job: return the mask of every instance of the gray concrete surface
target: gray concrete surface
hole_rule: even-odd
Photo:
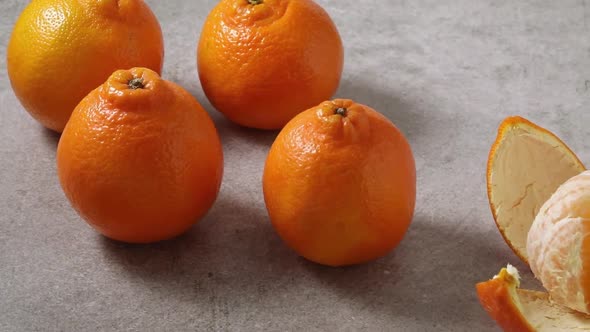
[[[216,1],[148,1],[160,20],[165,36],[166,52],[164,77],[182,84],[208,108],[221,132],[225,156],[225,174],[219,198],[207,217],[187,234],[173,241],[147,246],[122,245],[99,236],[73,212],[61,191],[56,177],[55,152],[58,136],[42,128],[27,115],[11,91],[5,68],[5,48],[14,20],[27,1],[1,0],[0,21],[0,286],[0,331],[463,331],[494,331],[499,330],[478,305],[473,283],[488,278],[509,261],[524,271],[524,286],[539,287],[530,274],[505,245],[493,223],[485,192],[485,163],[498,123],[507,115],[520,114],[558,133],[586,163],[590,160],[590,66],[589,11],[586,0],[542,1],[479,0],[435,1],[320,0],[340,28],[346,51],[344,76],[337,96],[355,99],[384,113],[405,132],[414,150],[418,174],[418,197],[414,221],[404,241],[393,253],[373,263],[349,268],[328,268],[309,263],[286,248],[270,226],[262,200],[261,175],[264,159],[275,134],[243,129],[229,123],[212,109],[201,90],[195,67],[195,46],[203,19]]]

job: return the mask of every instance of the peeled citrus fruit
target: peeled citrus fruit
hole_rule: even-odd
[[[220,0],[206,19],[200,37],[197,53],[198,74],[205,94],[214,107],[232,121],[244,126],[262,129],[280,129],[297,114],[332,97],[339,84],[343,65],[343,46],[336,26],[323,8],[312,0]]]
[[[103,84],[86,96],[75,109],[60,139],[57,151],[58,173],[63,190],[73,206],[86,221],[102,234],[115,240],[137,243],[153,242],[168,239],[186,231],[204,215],[215,201],[221,182],[223,162],[221,144],[213,123],[201,105],[183,88],[172,82],[161,79],[157,73],[146,68],[117,71]]]
[[[554,134],[521,117],[509,117],[503,121],[499,128],[497,137],[490,151],[487,166],[487,190],[491,210],[498,228],[507,243],[523,261],[528,262],[526,246],[528,232],[540,208],[559,186],[573,176],[585,170],[584,166],[573,152]]]
[[[317,263],[333,266],[349,265],[366,262],[384,255],[399,244],[410,224],[414,210],[416,191],[416,173],[413,155],[409,144],[401,132],[384,116],[367,106],[348,100],[336,100],[325,102],[298,115],[284,127],[272,145],[266,161],[263,177],[264,200],[273,226],[285,243],[302,256]]]
[[[533,223],[528,236],[527,249],[531,269],[555,301],[575,310],[586,313],[590,313],[590,171],[586,171],[572,178],[560,186],[557,190],[541,208]]]
[[[515,268],[509,265],[501,270],[499,274],[489,281],[481,282],[476,285],[477,293],[482,306],[505,332],[552,332],[590,330],[590,317],[574,311],[553,302],[548,293],[519,289],[520,284],[518,272]]]
[[[47,128],[61,132],[74,109],[84,96],[101,84],[116,70],[134,67],[146,67],[160,73],[164,54],[162,33],[158,21],[148,6],[141,0],[36,0],[30,2],[16,22],[7,48],[7,69],[13,90],[23,106],[34,118]]]

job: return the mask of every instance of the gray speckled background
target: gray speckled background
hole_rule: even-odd
[[[507,115],[521,114],[560,135],[585,162],[590,161],[590,69],[590,5],[584,0],[547,1],[475,0],[443,1],[322,0],[323,4],[338,26],[345,45],[345,72],[337,96],[355,99],[384,113],[404,131],[414,149],[418,173],[418,197],[414,221],[403,243],[389,256],[367,265],[334,269],[311,264],[287,250],[270,226],[262,199],[261,176],[264,159],[275,134],[243,129],[229,123],[211,108],[200,87],[195,66],[195,46],[203,20],[216,1],[148,1],[163,26],[166,48],[164,77],[184,85],[211,113],[221,133],[225,156],[225,174],[219,198],[207,217],[187,234],[175,240],[150,246],[122,245],[99,236],[72,211],[58,184],[54,158],[58,137],[33,121],[16,101],[6,75],[5,49],[13,23],[27,1],[0,0],[0,263],[0,331],[91,331],[95,330],[190,331],[308,330],[313,331],[493,331],[498,329],[479,306],[474,290],[474,283],[488,278],[509,261],[524,271],[524,286],[538,287],[523,264],[509,251],[492,222],[485,191],[485,162],[499,122]]]

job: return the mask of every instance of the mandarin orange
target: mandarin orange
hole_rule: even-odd
[[[215,201],[221,182],[223,161],[221,144],[213,122],[197,101],[184,89],[172,82],[161,79],[155,72],[145,68],[134,68],[130,70],[117,70],[105,83],[86,96],[75,109],[60,139],[57,152],[58,171],[62,188],[73,206],[86,221],[101,233],[110,238],[126,242],[145,243],[168,239],[184,232],[202,217]]]
[[[272,146],[266,161],[263,178],[264,199],[272,224],[285,243],[302,256],[314,262],[332,266],[350,265],[370,261],[386,254],[400,243],[410,224],[414,211],[416,192],[416,170],[411,148],[403,134],[385,117],[369,107],[345,99],[325,102],[298,115],[287,124],[279,134]]]
[[[311,0],[221,0],[208,16],[203,27],[198,46],[197,57],[199,77],[206,96],[215,108],[231,120],[244,126],[262,129],[279,129],[298,113],[331,97],[339,85],[343,64],[343,47],[337,28],[324,9]]]

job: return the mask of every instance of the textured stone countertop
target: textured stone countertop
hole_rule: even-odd
[[[493,222],[486,198],[485,171],[487,155],[500,121],[506,116],[520,114],[560,135],[584,162],[590,162],[590,20],[590,7],[585,0],[544,1],[540,0],[379,1],[319,0],[336,22],[345,45],[345,69],[337,96],[355,99],[385,114],[406,134],[414,150],[418,177],[417,207],[412,225],[401,245],[389,255],[370,264],[346,268],[325,268],[299,258],[283,244],[270,225],[262,199],[261,178],[265,156],[276,133],[244,129],[230,123],[213,110],[203,94],[196,72],[195,47],[203,20],[216,1],[148,1],[163,27],[166,51],[163,77],[183,85],[206,107],[218,127],[224,147],[225,171],[220,196],[208,215],[186,235],[164,243],[141,246],[119,244],[99,236],[76,215],[63,195],[56,175],[55,150],[59,137],[34,122],[14,97],[6,72],[6,45],[15,19],[28,1],[0,0],[0,331],[284,331],[495,331],[499,330],[479,306],[473,284],[490,277],[509,261],[523,271],[523,286],[538,287],[530,273],[504,243]]]

